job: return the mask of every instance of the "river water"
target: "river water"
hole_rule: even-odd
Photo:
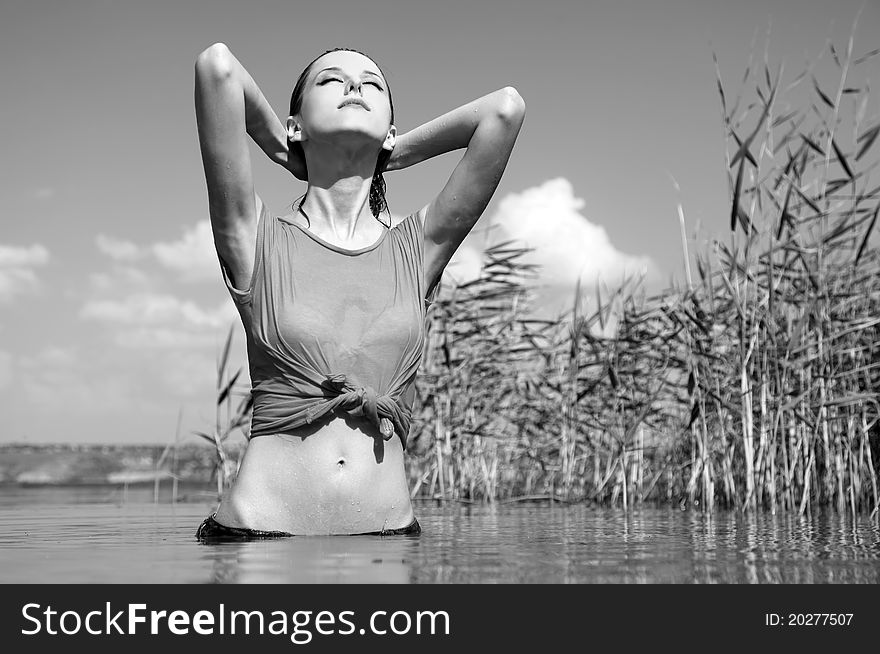
[[[154,503],[153,487],[0,487],[0,583],[524,583],[809,583],[880,583],[880,528],[866,516],[857,518],[826,511],[805,518],[788,514],[745,516],[730,511],[707,515],[677,508],[640,507],[630,511],[586,505],[506,504],[496,506],[420,503],[415,508],[424,533],[419,537],[393,536],[298,537],[246,543],[201,544],[193,537],[198,524],[217,506],[208,493],[191,493],[184,501],[170,502],[166,487]]]

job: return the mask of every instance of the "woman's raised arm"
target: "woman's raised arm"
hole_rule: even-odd
[[[234,283],[240,288],[246,286],[253,268],[256,221],[263,203],[255,192],[246,137],[250,135],[260,148],[275,162],[286,167],[299,177],[306,173],[289,160],[286,131],[251,76],[223,43],[216,43],[200,53],[195,64],[195,106],[199,138],[208,192],[210,215],[218,254],[227,265]]]
[[[466,147],[466,152],[440,193],[418,212],[424,226],[425,273],[429,288],[435,284],[449,260],[484,211],[496,189],[505,169],[525,116],[525,103],[514,87],[505,87],[447,113],[398,137],[387,170],[402,169],[443,153]]]

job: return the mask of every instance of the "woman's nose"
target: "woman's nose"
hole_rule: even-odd
[[[346,95],[353,91],[356,89],[359,95],[361,92],[361,84],[353,80],[349,80],[346,84],[345,91],[344,91]]]

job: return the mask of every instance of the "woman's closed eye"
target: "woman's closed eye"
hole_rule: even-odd
[[[317,84],[322,86],[332,81],[339,82],[344,81],[338,78],[332,77],[330,78],[326,78]],[[377,82],[373,81],[368,81],[363,84],[370,84],[377,88],[378,90],[383,91],[383,87]]]

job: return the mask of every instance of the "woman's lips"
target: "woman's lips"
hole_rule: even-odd
[[[347,100],[340,104],[338,108],[340,109],[345,107],[352,106],[358,106],[368,111],[370,110],[366,103],[361,100],[354,99],[352,100]]]

